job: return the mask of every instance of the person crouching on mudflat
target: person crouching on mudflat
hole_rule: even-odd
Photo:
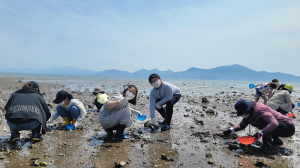
[[[5,116],[8,125],[11,131],[11,137],[9,142],[13,142],[20,139],[20,135],[19,131],[26,130],[31,130],[32,134],[32,140],[37,141],[43,140],[43,135],[47,129],[46,124],[47,120],[50,118],[51,114],[43,97],[39,89],[39,85],[35,81],[31,81],[23,85],[22,89],[17,91],[11,95],[5,107],[6,112]]]
[[[284,115],[289,112],[292,112],[292,110],[295,106],[292,101],[291,98],[290,94],[291,94],[293,90],[293,86],[289,84],[288,84],[283,87],[280,87],[277,91],[273,92],[272,96],[271,97],[268,101],[266,105],[275,110],[279,112]]]
[[[176,86],[167,82],[162,82],[160,76],[157,74],[151,74],[149,77],[149,82],[153,87],[153,88],[150,93],[150,110],[151,122],[154,126],[156,124],[155,109],[157,110],[164,119],[164,121],[159,124],[163,126],[162,131],[171,129],[170,128],[170,126],[173,113],[173,107],[179,100],[181,96],[181,94],[180,89]],[[161,107],[165,104],[166,104],[166,108]]]
[[[78,129],[81,124],[87,113],[83,103],[78,100],[80,99],[74,99],[73,96],[65,91],[62,90],[57,93],[56,98],[53,102],[53,103],[57,104],[56,111],[51,117],[49,121],[50,122],[52,122],[60,116],[62,117],[65,122],[66,123],[62,124],[60,125],[62,126],[68,125],[72,123],[75,127],[75,130],[77,127]]]
[[[103,107],[100,109],[98,118],[100,124],[104,129],[107,133],[107,135],[106,139],[127,139],[131,137],[124,133],[126,126],[130,126],[132,123],[131,117],[131,113],[136,114],[134,115],[141,114],[140,112],[129,107],[129,103],[135,105],[136,105],[137,99],[138,90],[136,86],[134,85],[125,85],[124,88],[123,92],[119,95],[115,96],[112,96],[108,101],[104,103]],[[116,130],[115,134],[114,135],[113,131]]]
[[[109,99],[109,96],[105,93],[106,92],[102,90],[101,87],[95,87],[93,93],[92,91],[93,96],[94,94],[95,96],[92,102],[95,106],[96,104],[97,109],[100,110],[105,102]]]
[[[240,124],[237,125],[232,128],[226,130],[222,133],[227,136],[232,132],[237,132],[246,128],[248,124],[249,124],[261,130],[257,132],[252,136],[255,137],[255,141],[259,140],[262,135],[263,141],[263,148],[269,148],[275,146],[283,145],[283,141],[278,137],[289,137],[295,134],[295,127],[292,121],[289,117],[285,116],[280,113],[261,103],[255,102],[248,102],[243,99],[237,101],[234,107],[235,107],[238,116],[244,117]]]

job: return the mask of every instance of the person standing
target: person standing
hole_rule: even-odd
[[[255,102],[258,102],[261,96],[264,101],[265,106],[267,102],[270,98],[273,90],[279,88],[277,87],[281,85],[280,84],[278,80],[277,79],[273,79],[272,82],[264,83],[257,85],[256,90],[256,95]],[[266,97],[268,94],[268,98]]]
[[[34,81],[31,81],[23,85],[22,89],[17,91],[11,95],[5,107],[6,112],[5,116],[8,125],[11,131],[11,137],[9,142],[13,142],[20,139],[20,135],[19,131],[26,130],[31,130],[32,134],[32,141],[38,141],[43,140],[42,134],[46,134],[45,133],[47,129],[46,124],[51,115],[47,105],[39,89],[39,85]]]
[[[181,92],[179,88],[176,86],[172,84],[167,82],[163,82],[158,74],[151,74],[148,79],[150,84],[154,87],[153,88],[150,93],[150,109],[151,123],[154,124],[156,123],[155,110],[157,110],[164,119],[164,121],[163,122],[159,122],[163,127],[162,126],[162,131],[171,129],[170,128],[170,126],[173,113],[173,107],[179,100],[181,96]],[[166,105],[166,108],[163,108],[163,105]]]

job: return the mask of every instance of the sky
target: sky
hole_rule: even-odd
[[[125,70],[132,72],[142,69],[153,69],[179,71],[184,71],[192,67],[207,69],[227,65],[238,64],[257,71],[280,72],[300,76],[300,1],[296,0],[283,1],[279,0],[250,1],[230,0],[226,1],[222,0],[183,0],[109,0],[105,1],[99,0],[57,0],[53,1],[27,0],[0,0],[0,69],[7,68],[37,68],[42,69],[56,67],[65,67],[69,66],[99,71],[111,69]]]

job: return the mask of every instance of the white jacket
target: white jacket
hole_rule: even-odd
[[[292,112],[292,104],[291,97],[289,91],[285,90],[278,90],[274,92],[272,96],[268,101],[266,105],[275,110],[276,110],[280,107],[281,109],[286,111],[288,112]]]
[[[79,115],[75,124],[76,125],[80,125],[80,124],[85,117],[87,113],[87,112],[82,102],[79,101],[79,99],[71,99],[71,101],[67,108],[65,109],[68,111],[70,111],[70,108],[75,105],[80,111],[80,115]],[[54,120],[58,118],[59,116],[58,112],[57,111],[50,117]]]

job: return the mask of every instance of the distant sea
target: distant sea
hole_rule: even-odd
[[[20,80],[25,83],[25,82],[33,80],[39,83],[57,83],[66,85],[66,88],[73,91],[88,91],[92,92],[95,86],[99,86],[107,92],[116,92],[118,93],[123,90],[123,85],[128,83],[136,85],[138,88],[139,92],[143,92],[145,94],[149,94],[152,88],[148,81],[148,78],[109,77],[82,76],[49,75],[29,74],[10,74],[0,73],[0,78],[15,78],[16,82]],[[249,89],[249,84],[251,83],[258,84],[270,81],[273,79],[267,79],[264,81],[244,81],[222,80],[214,80],[192,79],[173,79],[163,78],[162,81],[168,82],[173,84],[177,86],[181,89],[183,95],[187,95],[191,96],[195,95],[200,96],[212,96],[219,93],[228,91],[228,95],[236,94],[232,92],[237,92],[238,95],[242,92],[246,94],[255,94],[255,89]],[[292,94],[292,96],[300,97],[300,83],[289,83],[293,85],[295,91]],[[223,94],[219,96],[226,96],[227,94]]]

